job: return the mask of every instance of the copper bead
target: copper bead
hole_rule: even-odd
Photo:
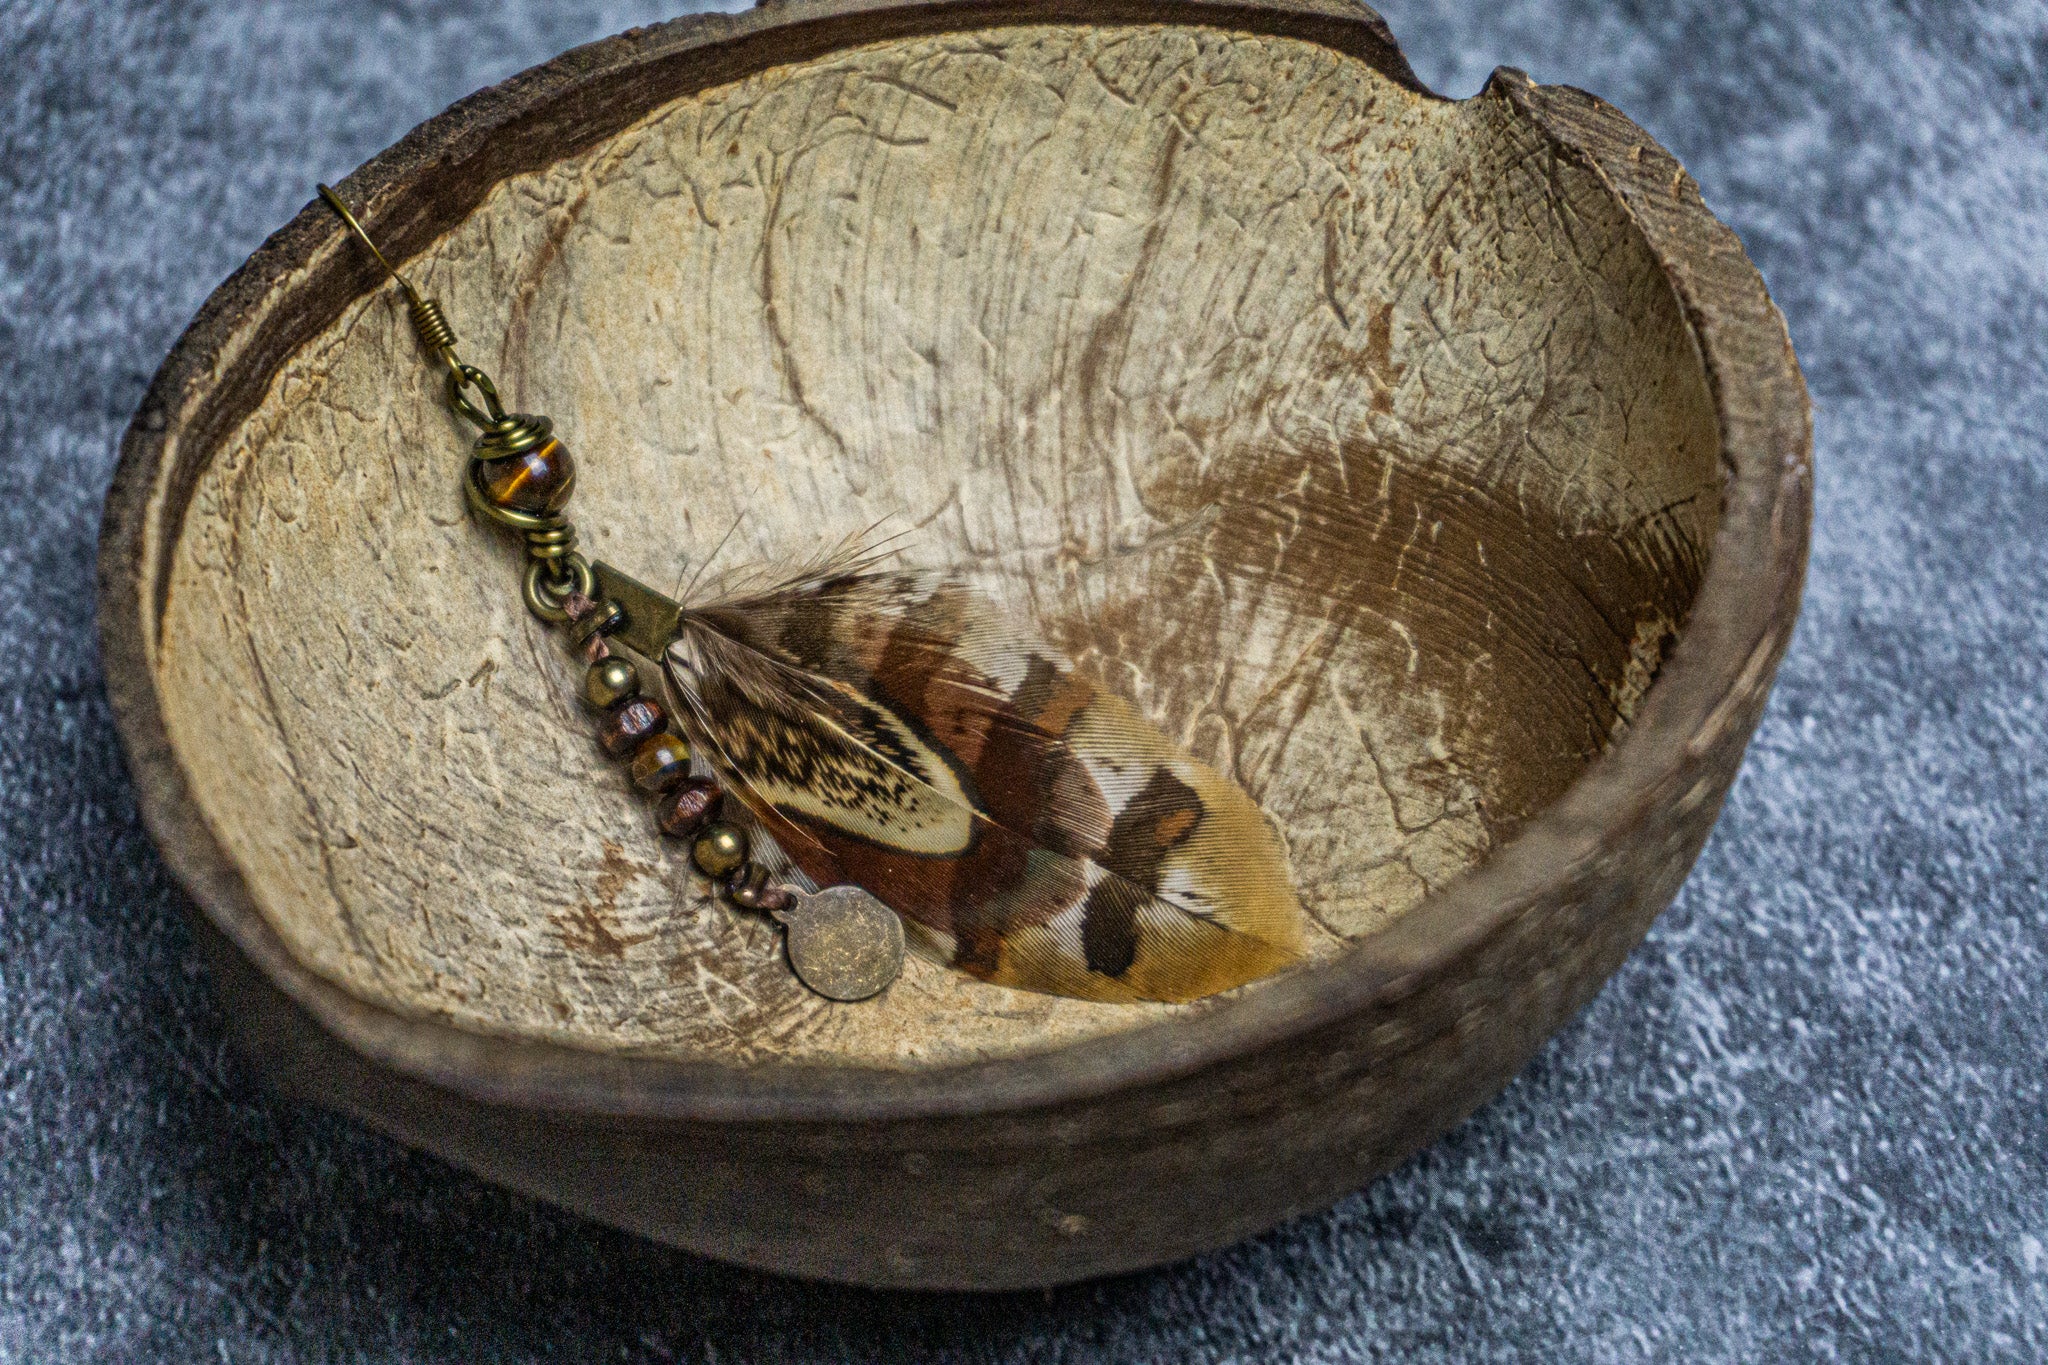
[[[643,742],[631,760],[630,771],[634,784],[643,791],[654,793],[664,792],[678,785],[689,775],[690,754],[686,741],[671,732],[657,735]]]
[[[716,783],[702,779],[687,779],[663,796],[656,806],[657,818],[663,833],[682,840],[692,838],[715,817],[722,801],[722,792]]]
[[[624,760],[636,753],[647,740],[661,733],[666,727],[667,715],[658,703],[642,697],[617,705],[603,716],[598,728],[598,740],[610,757]]]
[[[575,479],[574,463],[566,446],[551,436],[534,447],[517,454],[476,461],[471,466],[472,476],[484,500],[492,506],[535,515],[550,515],[561,510],[570,499]]]

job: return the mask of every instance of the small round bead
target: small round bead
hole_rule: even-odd
[[[471,471],[479,492],[493,506],[536,515],[549,515],[559,511],[570,500],[575,478],[574,463],[565,445],[552,437],[519,454],[472,462]]]
[[[626,759],[635,753],[642,744],[665,729],[668,717],[659,704],[649,699],[637,698],[619,704],[605,714],[598,726],[598,738],[601,745],[610,756],[617,759]]]
[[[716,783],[703,779],[687,779],[662,797],[656,805],[657,818],[663,833],[681,839],[693,838],[715,816],[722,801],[722,792]]]
[[[660,793],[677,786],[689,775],[690,754],[687,744],[682,737],[670,732],[652,737],[643,743],[631,760],[630,772],[635,785],[645,792]]]
[[[692,847],[692,858],[699,870],[713,879],[723,879],[735,871],[747,860],[748,842],[745,833],[733,825],[720,822],[709,825],[698,836]]]
[[[584,699],[595,708],[603,710],[638,696],[640,689],[639,671],[627,660],[613,655],[596,662],[586,673],[584,684]]]

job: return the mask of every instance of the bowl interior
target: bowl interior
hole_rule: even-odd
[[[1718,517],[1718,433],[1697,350],[1667,282],[1610,192],[1496,99],[1435,101],[1320,46],[1186,26],[1047,26],[896,40],[773,69],[662,105],[596,147],[508,181],[408,267],[518,408],[551,414],[581,460],[575,514],[588,551],[657,586],[715,567],[798,559],[864,527],[899,533],[906,561],[958,569],[1243,784],[1280,823],[1325,956],[1384,925],[1474,864],[1567,786],[1625,725],[1691,605]],[[693,1059],[931,1066],[1049,1046],[1154,1020],[1169,1007],[1103,1006],[1004,991],[917,961],[882,999],[850,1008],[814,1000],[787,975],[770,928],[709,900],[592,739],[573,664],[517,604],[517,550],[467,515],[458,482],[467,436],[447,414],[392,291],[369,293],[280,367],[266,396],[205,462],[176,546],[157,665],[165,726],[212,828],[292,953],[362,999],[492,1032]]]

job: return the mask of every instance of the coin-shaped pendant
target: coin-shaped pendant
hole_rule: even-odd
[[[774,914],[786,927],[786,952],[793,971],[809,989],[829,999],[848,1002],[868,999],[883,990],[901,973],[905,952],[904,932],[898,916],[867,892],[853,885],[837,885],[813,894],[798,894],[791,906]]]

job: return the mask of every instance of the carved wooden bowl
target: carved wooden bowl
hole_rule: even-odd
[[[727,560],[788,559],[874,522],[902,531],[908,560],[958,567],[1246,788],[1278,820],[1319,937],[1302,968],[1191,1007],[1106,1006],[1000,990],[917,960],[880,999],[851,1007],[811,997],[787,973],[772,927],[711,900],[589,737],[572,664],[517,602],[517,548],[468,515],[458,481],[467,436],[446,413],[395,295],[323,206],[308,207],[217,292],[168,360],[129,436],[103,528],[101,621],[111,690],[150,826],[195,901],[236,1035],[287,1087],[504,1183],[679,1245],[758,1266],[873,1285],[1003,1287],[1059,1282],[1155,1263],[1235,1239],[1355,1189],[1490,1097],[1613,970],[1686,875],[1737,767],[1796,615],[1810,515],[1807,403],[1782,324],[1754,270],[1674,160],[1613,108],[1507,70],[1462,103],[1423,90],[1373,14],[1336,3],[829,3],[675,22],[578,50],[435,118],[340,187],[521,409],[550,413],[581,456],[577,517],[592,552],[661,586],[695,570],[730,529]]]

